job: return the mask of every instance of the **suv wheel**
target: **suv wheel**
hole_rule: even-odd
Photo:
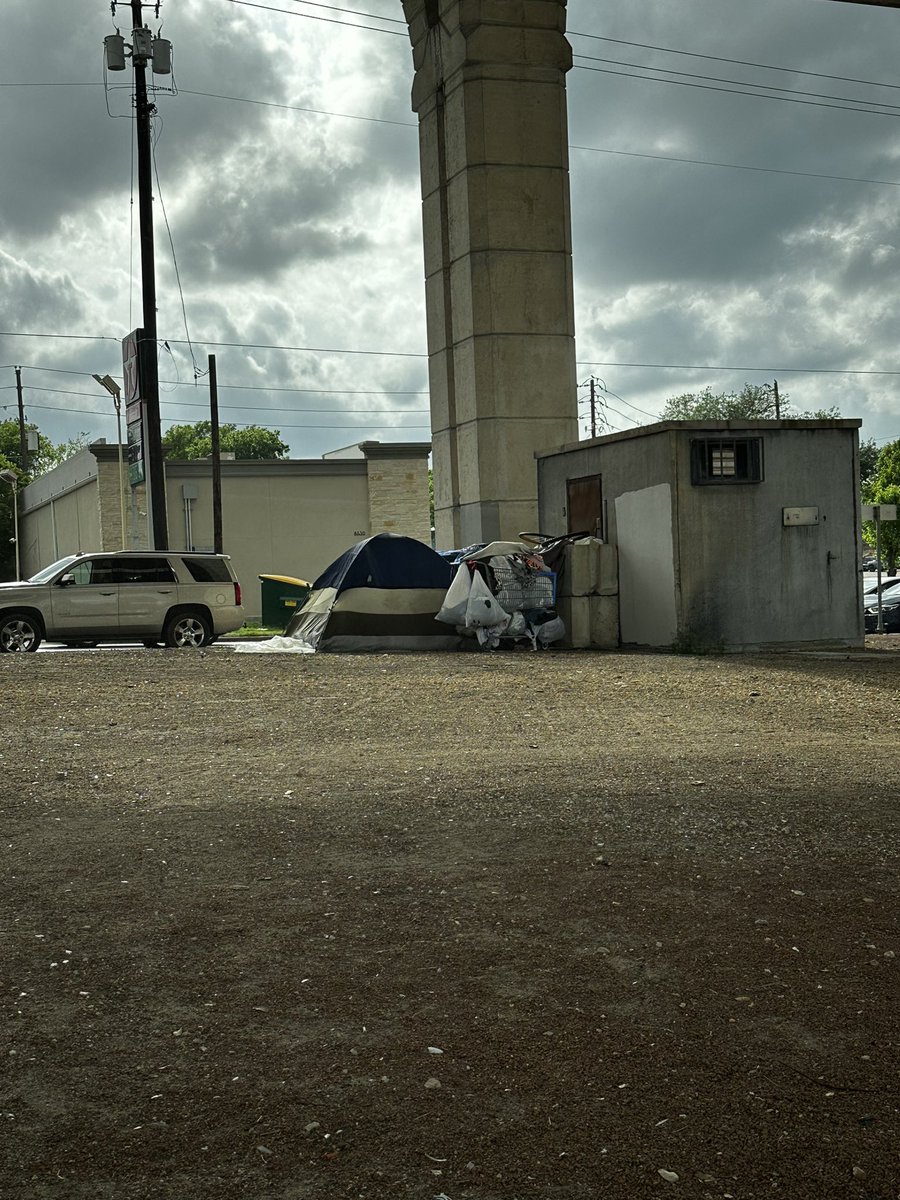
[[[36,652],[42,640],[42,630],[37,620],[29,614],[12,612],[3,617],[0,623],[0,653],[23,652]]]
[[[208,645],[212,639],[212,632],[207,618],[197,612],[180,612],[170,616],[166,622],[164,633],[165,646],[175,648],[189,647],[196,648]]]

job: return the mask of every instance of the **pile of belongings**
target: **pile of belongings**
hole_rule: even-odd
[[[533,650],[553,644],[565,636],[565,625],[555,610],[555,574],[548,570],[541,553],[521,542],[494,542],[481,547],[471,547],[458,553],[456,572],[435,620],[455,627],[459,634],[476,637],[482,649],[496,649],[505,644],[530,643]]]

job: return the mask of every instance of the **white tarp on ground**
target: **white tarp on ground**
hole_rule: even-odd
[[[274,653],[315,654],[314,648],[301,639],[292,638],[279,635],[262,642],[236,642],[232,647],[236,652],[263,654]]]

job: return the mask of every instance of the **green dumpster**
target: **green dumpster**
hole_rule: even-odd
[[[278,575],[260,575],[262,624],[266,627],[283,630],[293,615],[304,603],[311,589],[311,584],[301,579]]]

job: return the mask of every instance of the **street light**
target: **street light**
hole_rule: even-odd
[[[93,374],[93,378],[112,395],[116,412],[119,474],[120,508],[120,517],[122,549],[126,549],[125,504],[123,453],[121,426],[121,391],[118,384],[108,374],[102,377],[98,374]]]
[[[13,493],[14,515],[14,534],[15,552],[16,580],[21,579],[18,521],[18,473],[11,469],[2,469],[0,473],[0,480],[10,484]]]

